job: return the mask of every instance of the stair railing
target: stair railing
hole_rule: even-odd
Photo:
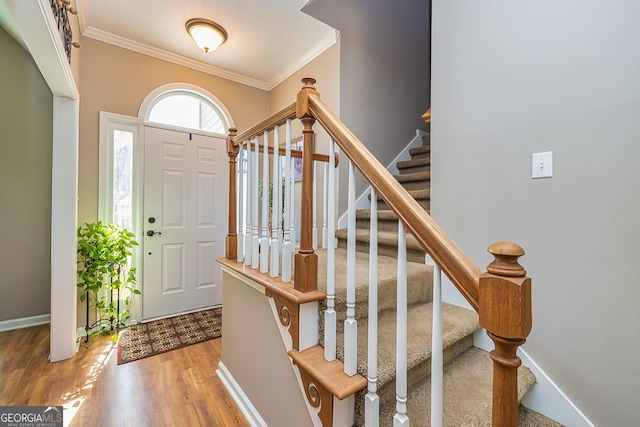
[[[368,150],[360,140],[340,121],[322,101],[314,86],[315,79],[306,78],[295,102],[242,133],[231,128],[227,142],[230,161],[229,224],[226,256],[252,266],[258,268],[254,257],[274,247],[274,232],[271,239],[256,239],[258,224],[267,222],[264,206],[261,221],[256,216],[258,205],[258,164],[260,152],[284,154],[286,159],[282,177],[275,170],[278,156],[274,155],[274,182],[284,181],[284,193],[273,197],[280,203],[280,195],[284,198],[282,244],[276,246],[281,254],[281,263],[271,259],[271,265],[282,264],[281,281],[288,282],[287,264],[290,260],[293,244],[287,224],[292,218],[290,209],[293,205],[291,194],[292,173],[290,160],[293,155],[302,158],[302,175],[300,209],[300,245],[295,257],[294,289],[301,292],[317,291],[317,255],[314,250],[317,245],[315,209],[315,161],[330,162],[325,179],[324,200],[327,236],[321,239],[327,246],[328,258],[327,309],[325,317],[325,358],[330,361],[335,359],[335,321],[332,253],[335,239],[335,200],[334,151],[337,146],[349,161],[349,188],[353,187],[353,172],[357,169],[372,186],[371,252],[377,252],[374,205],[378,194],[398,218],[398,293],[396,405],[394,425],[408,425],[407,408],[407,305],[405,229],[411,233],[436,264],[436,273],[442,270],[479,315],[480,322],[496,346],[490,354],[494,364],[492,415],[493,426],[518,426],[517,368],[522,363],[515,353],[531,331],[531,281],[516,260],[525,253],[519,246],[508,242],[497,242],[487,249],[495,258],[484,274],[431,218],[421,206]],[[357,323],[355,319],[354,270],[347,270],[347,319],[345,323],[345,373],[353,376],[356,372]],[[378,403],[376,392],[376,346],[369,349],[368,393],[365,398],[365,425],[377,425]],[[329,156],[314,153],[313,124],[317,121],[332,138]],[[290,123],[295,117],[302,123],[303,147],[301,151],[290,151]],[[236,158],[244,153],[248,158],[247,183],[252,182],[243,195],[243,185],[236,185]],[[377,315],[375,261],[370,261],[370,293],[369,312],[373,319]],[[349,231],[348,258],[352,269],[355,264],[355,245],[353,231]],[[354,190],[348,196],[350,230],[355,228]],[[278,149],[278,127],[284,124],[287,128],[286,149]],[[369,343],[375,343],[377,334],[374,321],[369,321]],[[269,131],[275,136],[273,147],[267,141]],[[242,206],[246,208],[245,223],[242,231]],[[265,167],[263,162],[263,182],[267,181]],[[279,223],[278,214],[271,214]],[[241,196],[236,200],[236,189]],[[262,134],[263,144],[258,143]]]

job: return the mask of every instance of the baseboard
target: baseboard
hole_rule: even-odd
[[[524,406],[540,413],[566,426],[579,427],[594,427],[594,425],[568,397],[524,350],[521,347],[518,351],[518,355],[522,361],[523,365],[527,366],[534,374],[536,378],[536,382],[522,400],[521,402]],[[489,351],[493,350],[493,343],[487,335],[485,330],[481,328],[474,335],[474,346]]]
[[[43,314],[41,315],[33,316],[15,319],[0,321],[0,332],[7,331],[40,325],[47,324],[51,322],[51,314]]]
[[[247,421],[251,426],[260,427],[268,427],[267,423],[262,418],[249,399],[235,380],[222,361],[220,361],[216,373],[218,377],[225,387],[245,417]]]

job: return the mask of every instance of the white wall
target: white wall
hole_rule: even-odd
[[[297,380],[267,297],[261,292],[223,271],[223,310],[222,361],[267,425],[272,426],[313,426],[307,409],[303,394]]]
[[[432,215],[483,270],[492,259],[484,249],[497,240],[512,240],[522,245],[527,253],[521,260],[533,280],[533,331],[524,348],[596,426],[636,426],[640,417],[640,332],[640,270],[636,267],[640,249],[640,166],[640,117],[640,3],[631,1],[550,1],[529,2],[487,1],[433,1],[432,90]],[[531,180],[531,153],[554,151],[554,178]]]

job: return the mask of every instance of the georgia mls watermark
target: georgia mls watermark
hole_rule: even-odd
[[[0,406],[0,427],[63,427],[63,407],[59,406],[49,407],[51,406]]]

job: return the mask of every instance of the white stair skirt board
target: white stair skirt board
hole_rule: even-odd
[[[522,364],[528,367],[535,375],[536,381],[531,389],[524,397],[521,402],[524,406],[542,414],[566,426],[579,427],[594,427],[594,425],[525,351],[520,347],[517,354],[522,359]],[[482,328],[474,332],[474,346],[491,352],[494,348],[493,343],[487,335],[486,330]]]
[[[51,319],[51,314],[43,314],[39,315],[15,319],[0,321],[0,332],[8,331],[18,329],[34,326],[46,324],[50,323]]]
[[[225,366],[220,360],[216,374],[225,387],[245,417],[247,421],[251,426],[264,427],[268,427],[267,423],[262,418],[247,396]]]

